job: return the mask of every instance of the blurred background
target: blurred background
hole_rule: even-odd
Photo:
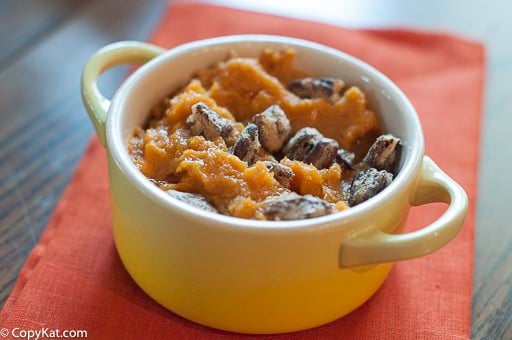
[[[80,75],[87,58],[101,46],[117,40],[146,40],[168,4],[168,0],[113,0],[109,1],[49,0],[26,1],[2,0],[0,4],[0,307],[10,293],[28,253],[37,242],[59,197],[69,180],[78,161],[86,148],[93,131],[82,105],[80,95]],[[512,77],[512,59],[511,28],[512,0],[479,1],[434,0],[430,1],[385,0],[312,0],[276,1],[211,0],[206,2],[357,28],[403,27],[451,33],[484,43],[487,49],[487,73],[481,134],[474,287],[472,318],[473,337],[506,338],[512,334],[512,229],[509,224],[507,211],[512,184],[505,176],[512,166],[512,152],[508,151],[512,111],[509,81]],[[120,67],[102,76],[100,86],[104,94],[111,95],[125,75],[128,69]]]

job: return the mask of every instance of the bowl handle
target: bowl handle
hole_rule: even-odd
[[[105,124],[108,110],[110,105],[110,100],[106,99],[100,92],[97,85],[97,80],[100,74],[111,67],[122,64],[142,64],[158,56],[166,50],[150,44],[133,41],[122,41],[105,46],[96,52],[88,61],[85,66],[82,75],[81,88],[83,103],[94,126],[101,145],[106,146],[106,141]]]
[[[441,217],[431,224],[421,229],[406,234],[389,234],[381,231],[365,233],[359,237],[345,241],[341,244],[339,263],[341,268],[404,260],[419,257],[430,253],[443,247],[456,236],[462,227],[468,207],[468,198],[463,188],[442,171],[429,157],[425,156],[423,160],[423,167],[420,181],[412,205],[416,206],[429,203],[440,202],[448,203],[449,207]]]

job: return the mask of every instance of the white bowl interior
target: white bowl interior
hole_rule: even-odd
[[[110,113],[107,124],[107,132],[113,148],[120,149],[122,163],[129,162],[134,169],[127,154],[126,141],[132,134],[135,127],[140,127],[145,122],[152,107],[178,87],[188,82],[194,73],[226,58],[230,51],[236,51],[239,56],[258,57],[264,48],[282,49],[292,46],[296,51],[295,67],[312,75],[338,77],[344,80],[346,84],[359,86],[367,96],[371,108],[377,112],[384,126],[384,130],[401,138],[402,148],[399,175],[383,193],[405,180],[417,166],[423,154],[423,137],[421,127],[416,112],[401,90],[379,71],[355,58],[328,47],[303,40],[273,36],[246,35],[215,38],[186,44],[174,49],[144,65],[128,78],[117,93],[112,104],[118,106],[118,109]],[[373,199],[348,210],[356,210],[370,204]]]

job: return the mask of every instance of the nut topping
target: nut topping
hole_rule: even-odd
[[[322,137],[318,130],[311,128],[306,127],[298,131],[288,142],[285,147],[283,151],[285,156],[286,156],[290,159],[301,160],[305,158],[309,151],[311,151],[315,145]]]
[[[268,152],[273,153],[281,150],[291,131],[290,122],[282,109],[277,105],[272,105],[262,112],[253,116],[252,122],[258,126],[260,131],[259,138],[262,145]]]
[[[304,163],[311,164],[320,169],[328,168],[333,164],[336,157],[338,147],[338,143],[334,140],[329,138],[323,138],[319,141],[318,141],[308,154],[305,157],[303,161]]]
[[[334,205],[316,197],[309,195],[301,196],[293,193],[271,198],[272,202],[266,205],[263,210],[263,213],[266,219],[275,221],[286,220],[308,219],[334,213],[336,210]]]
[[[248,164],[252,164],[256,161],[258,152],[260,148],[260,143],[258,139],[258,127],[254,124],[251,123],[246,126],[240,134],[233,148],[233,154],[240,158],[242,161],[246,161]]]
[[[374,168],[369,168],[369,169],[358,172],[352,182],[350,189],[349,205],[354,206],[363,202],[376,195],[380,192],[392,182],[393,178],[392,174],[384,170],[379,171]]]
[[[292,178],[293,178],[294,174],[293,170],[287,166],[284,165],[277,162],[269,161],[265,161],[263,162],[269,170],[273,173],[274,177],[283,187],[288,188],[290,187],[290,183]]]
[[[354,164],[355,156],[355,154],[346,150],[342,148],[339,148],[337,152],[336,159],[337,162],[345,166],[345,167],[352,168]]]
[[[168,190],[167,193],[171,196],[183,202],[195,207],[202,209],[206,211],[218,213],[217,209],[212,206],[204,197],[198,194],[183,192],[175,190]]]
[[[338,148],[338,143],[332,139],[323,137],[317,129],[307,127],[298,131],[288,142],[284,149],[284,155],[290,159],[302,161],[305,163],[313,165],[319,169],[323,169],[331,166],[335,160]]]
[[[340,95],[342,90],[344,86],[344,82],[340,79],[323,77],[314,78],[310,77],[294,80],[289,86],[289,90],[296,95],[301,98],[330,98],[334,95]]]
[[[390,134],[386,134],[378,137],[372,145],[368,151],[362,162],[371,167],[375,168],[379,170],[385,170],[390,172],[393,170],[393,166],[397,158],[398,151],[398,147],[400,143],[400,139]]]
[[[203,135],[206,139],[211,140],[221,136],[225,137],[230,134],[233,129],[233,125],[230,120],[222,117],[202,102],[198,102],[192,106],[192,112],[189,116],[186,121],[189,125],[192,133],[196,135]]]

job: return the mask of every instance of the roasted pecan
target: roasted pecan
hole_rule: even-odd
[[[338,148],[338,143],[332,139],[323,137],[317,129],[307,127],[298,131],[287,143],[283,151],[285,156],[293,160],[298,160],[313,165],[319,169],[327,168],[332,165],[335,159]]]
[[[351,168],[353,167],[355,158],[355,154],[346,150],[342,148],[339,148],[337,152],[336,159],[337,162],[342,165],[346,167]]]
[[[257,155],[261,145],[258,139],[259,131],[258,133],[258,128],[255,124],[249,123],[240,134],[236,142],[233,147],[233,154],[240,158],[243,161],[245,161],[249,164],[253,164],[257,159]]]
[[[277,162],[269,161],[265,161],[263,162],[266,166],[273,174],[275,179],[284,187],[289,188],[290,186],[291,179],[293,178],[294,174],[293,170],[287,166],[284,165]]]
[[[319,198],[309,195],[301,196],[292,192],[291,194],[287,194],[277,197],[273,197],[271,203],[264,206],[263,213],[266,219],[278,221],[283,220],[290,220],[307,219],[322,216],[336,212],[335,206]]]
[[[203,135],[206,139],[211,140],[221,136],[225,137],[230,134],[233,129],[233,123],[228,119],[222,117],[202,102],[198,102],[191,107],[192,112],[189,116],[186,121],[189,125],[192,133],[196,135]]]
[[[252,122],[259,127],[259,140],[264,148],[271,153],[279,152],[288,138],[291,131],[290,123],[284,111],[277,105],[272,105],[262,112],[253,116]]]
[[[334,95],[340,95],[344,86],[344,82],[340,79],[323,77],[314,78],[310,77],[294,80],[289,86],[289,90],[301,98],[330,98]]]
[[[303,161],[308,164],[311,164],[320,169],[328,168],[333,164],[337,154],[338,144],[335,140],[328,138],[321,138],[315,145],[311,150],[305,157]]]
[[[198,194],[183,192],[175,190],[169,190],[165,192],[167,192],[170,196],[190,205],[210,212],[214,212],[218,213],[217,209],[210,204],[204,197]]]
[[[305,158],[307,154],[311,151],[316,144],[323,136],[315,129],[306,127],[298,131],[288,142],[284,148],[283,153],[290,159],[301,160]]]
[[[396,160],[398,159],[400,139],[390,134],[386,134],[378,137],[372,145],[368,151],[362,162],[371,167],[381,170],[392,171]]]
[[[352,182],[350,189],[349,205],[354,206],[363,202],[376,195],[389,185],[393,179],[393,175],[385,170],[378,171],[376,168],[370,168],[369,169],[358,172]]]

